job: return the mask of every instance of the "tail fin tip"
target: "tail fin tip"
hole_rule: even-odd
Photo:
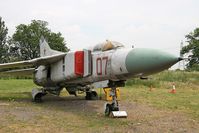
[[[40,55],[41,57],[49,55],[49,53],[51,50],[51,49],[48,44],[45,38],[43,37],[45,36],[41,36],[40,41]]]

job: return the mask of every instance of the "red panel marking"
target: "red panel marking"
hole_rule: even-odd
[[[83,76],[84,72],[84,51],[76,51],[75,54],[75,74],[78,75]]]

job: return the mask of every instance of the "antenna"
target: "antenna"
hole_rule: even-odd
[[[178,69],[183,70],[185,69],[185,62],[186,61],[183,60],[179,61],[179,64]],[[182,50],[183,46],[183,41],[181,41],[180,46],[180,51]],[[179,54],[181,58],[184,58],[183,54],[181,54],[181,52]]]

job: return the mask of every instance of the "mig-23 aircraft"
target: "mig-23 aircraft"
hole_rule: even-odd
[[[168,53],[157,50],[152,49],[138,48],[125,48],[121,43],[113,41],[106,41],[97,45],[90,50],[86,49],[79,51],[65,53],[51,49],[48,44],[46,40],[42,37],[40,40],[40,57],[30,60],[15,62],[10,63],[0,64],[0,69],[1,73],[8,74],[34,74],[34,83],[42,88],[38,89],[32,89],[32,95],[34,102],[40,102],[42,97],[48,93],[59,95],[61,90],[64,88],[68,91],[69,94],[76,95],[76,91],[81,91],[86,93],[85,98],[88,100],[97,99],[97,93],[93,89],[92,85],[97,82],[102,82],[106,81],[103,87],[106,88],[106,87],[111,88],[112,99],[112,104],[107,104],[105,110],[105,115],[109,115],[113,111],[119,111],[118,102],[116,98],[116,88],[125,86],[125,81],[128,79],[138,77],[142,77],[162,71],[169,68],[176,63],[182,59],[174,56]],[[13,70],[8,70],[8,68],[16,68]],[[28,69],[21,69],[27,67],[28,65]],[[18,68],[23,67],[20,69]]]

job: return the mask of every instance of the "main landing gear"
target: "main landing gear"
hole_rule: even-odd
[[[42,97],[46,95],[48,93],[43,89],[33,89],[32,92],[32,96],[33,102],[39,103],[42,102]]]
[[[105,116],[109,116],[119,118],[126,118],[127,116],[127,115],[126,111],[119,111],[119,105],[117,99],[116,88],[120,86],[121,87],[125,86],[124,85],[124,81],[112,82],[114,81],[109,81],[109,86],[111,86],[111,91],[110,96],[112,96],[112,101],[111,105],[110,103],[107,103],[105,106]]]
[[[98,100],[98,95],[96,91],[87,91],[86,94],[85,99],[88,100]]]

